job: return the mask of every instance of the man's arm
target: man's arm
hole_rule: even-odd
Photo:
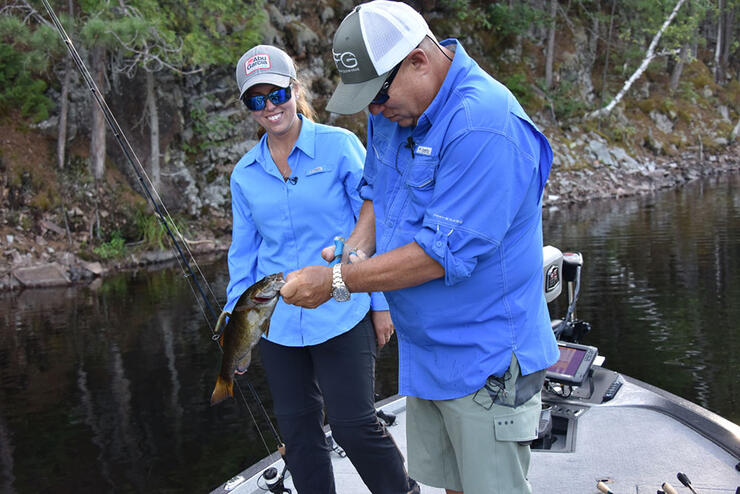
[[[350,292],[389,291],[418,285],[444,275],[444,269],[437,261],[428,256],[418,244],[412,242],[403,246],[378,256],[353,264],[342,265],[343,278]],[[324,266],[308,266],[288,274],[286,284],[280,291],[286,303],[313,309],[331,298],[332,269]]]

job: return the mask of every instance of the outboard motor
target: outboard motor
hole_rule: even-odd
[[[580,253],[572,252],[563,253],[554,246],[544,246],[543,253],[544,288],[547,303],[551,302],[561,295],[563,283],[567,285],[568,307],[565,316],[561,319],[552,319],[551,324],[557,340],[578,343],[591,329],[590,324],[576,319],[575,308],[580,290],[581,271],[583,264],[583,257]]]

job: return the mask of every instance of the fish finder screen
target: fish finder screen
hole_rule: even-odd
[[[559,346],[560,354],[559,360],[548,369],[550,371],[559,374],[574,376],[576,373],[587,351],[581,349]]]

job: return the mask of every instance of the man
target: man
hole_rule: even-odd
[[[353,113],[369,107],[367,154],[360,194],[365,201],[356,228],[346,242],[344,261],[339,267],[310,266],[289,274],[281,292],[286,302],[312,308],[331,298],[345,300],[349,292],[384,291],[399,334],[399,392],[407,396],[407,434],[410,476],[425,484],[445,488],[449,494],[531,493],[527,477],[530,455],[528,443],[536,437],[544,370],[559,358],[543,293],[541,200],[553,156],[549,145],[508,90],[480,68],[454,38],[438,44],[423,18],[405,3],[380,0],[359,5],[343,20],[334,38],[333,55],[342,80],[326,108],[335,113]],[[328,260],[334,251],[330,248],[323,253]]]

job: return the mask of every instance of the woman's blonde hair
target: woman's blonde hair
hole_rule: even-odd
[[[296,107],[297,113],[301,113],[305,117],[312,121],[315,121],[316,117],[315,111],[309,101],[310,93],[306,85],[302,81],[302,79],[296,78],[291,81],[294,87],[292,91],[292,97],[296,97]],[[258,126],[257,134],[260,139],[266,131],[262,126]],[[295,90],[297,85],[299,90]]]
[[[297,93],[296,100],[297,112],[302,114],[306,117],[313,121],[315,120],[315,112],[313,108],[309,102],[309,98],[310,94],[308,89],[306,85],[299,79],[294,80],[294,85],[296,82],[300,89]]]

